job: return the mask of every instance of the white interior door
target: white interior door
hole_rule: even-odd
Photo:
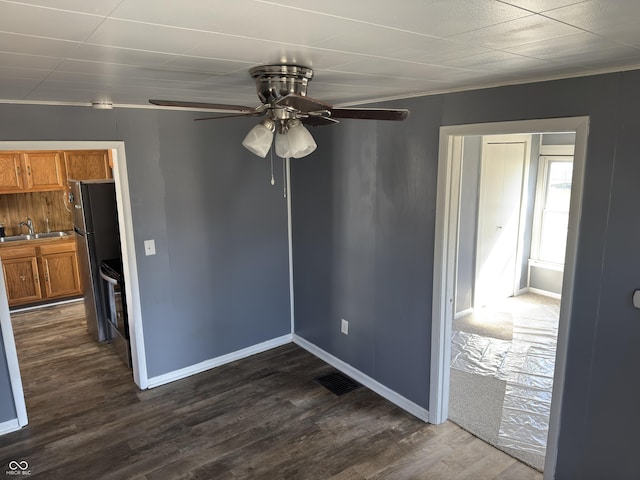
[[[520,231],[520,219],[524,171],[529,145],[526,141],[505,143],[493,141],[487,136],[483,142],[479,196],[477,245],[476,262],[475,307],[481,307],[494,300],[514,295],[516,286],[516,276],[518,265],[518,251]]]

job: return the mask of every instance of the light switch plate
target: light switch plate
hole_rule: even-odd
[[[144,245],[145,255],[147,256],[156,254],[155,243],[156,242],[152,239],[150,240],[146,240],[144,241]]]
[[[640,309],[640,290],[635,290],[633,296],[633,303],[634,307]]]

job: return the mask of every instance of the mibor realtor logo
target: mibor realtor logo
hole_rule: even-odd
[[[22,475],[26,476],[31,475],[31,471],[29,468],[29,463],[25,460],[19,461],[13,460],[8,463],[8,470],[4,473],[9,476],[22,476]]]

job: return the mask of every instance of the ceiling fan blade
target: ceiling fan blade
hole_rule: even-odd
[[[309,116],[300,118],[303,124],[314,127],[321,126],[330,125],[335,124],[340,122],[335,119],[329,117],[317,116]]]
[[[334,108],[330,110],[332,118],[349,119],[359,119],[382,120],[401,121],[407,119],[410,112],[406,109],[388,109],[366,108]]]
[[[291,93],[275,101],[275,104],[281,106],[289,106],[301,112],[307,112],[325,110],[331,110],[332,106],[322,101],[305,96],[300,95],[293,93]]]
[[[264,115],[267,110],[258,110],[260,111],[246,112],[248,113],[226,114],[222,114],[217,116],[198,118],[194,119],[194,121],[210,120],[230,118],[239,117],[251,117]]]
[[[196,102],[178,101],[166,100],[150,99],[149,103],[160,106],[207,109],[216,110],[228,110],[246,113],[251,113],[255,111],[255,108],[251,107],[234,105],[219,104]]]

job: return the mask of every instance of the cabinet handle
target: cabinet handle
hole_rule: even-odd
[[[31,176],[31,172],[30,165],[27,165],[27,172],[28,176]]]
[[[20,166],[16,166],[16,173],[18,177],[21,176],[21,171]]]
[[[45,281],[48,282],[49,282],[49,277],[48,273],[49,272],[45,273]]]
[[[21,274],[20,279],[24,282],[26,280],[26,276],[22,275]]]
[[[34,279],[36,283],[39,283],[39,277],[37,276],[35,276]]]

